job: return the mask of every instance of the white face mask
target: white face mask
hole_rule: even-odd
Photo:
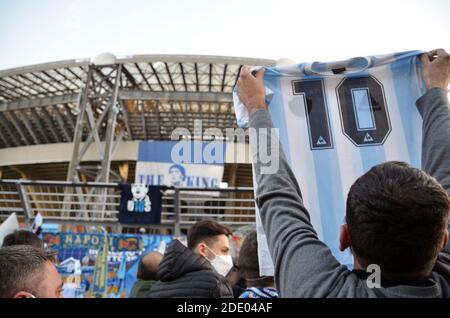
[[[208,250],[216,256],[213,260],[210,260],[211,264],[220,275],[225,276],[226,276],[233,266],[233,263],[231,255],[218,255],[213,252],[207,245],[205,245],[208,249]]]

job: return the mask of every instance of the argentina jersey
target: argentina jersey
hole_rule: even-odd
[[[318,235],[329,247],[336,258],[342,263],[350,265],[354,262],[349,252],[341,253],[339,249],[339,228],[345,221],[346,198],[350,188],[357,178],[366,172],[373,166],[386,161],[404,161],[419,169],[421,165],[422,120],[414,102],[425,92],[418,56],[423,52],[412,51],[385,55],[353,58],[345,61],[322,63],[317,62],[267,68],[264,79],[267,92],[271,92],[269,110],[274,126],[279,129],[279,138],[287,158],[300,186],[306,208],[310,213],[312,223]],[[260,258],[262,271],[261,275],[269,275],[273,273],[273,267],[269,257]],[[258,216],[257,218],[258,238],[265,238]],[[267,255],[268,251],[266,242],[260,242],[261,254]]]

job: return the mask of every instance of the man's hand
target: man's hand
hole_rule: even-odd
[[[437,87],[445,89],[449,89],[448,88],[450,81],[450,56],[445,50],[441,49],[437,49],[432,51],[428,53],[423,54],[420,58],[423,66],[423,73],[427,88],[428,91],[432,88]]]
[[[238,96],[242,103],[248,108],[249,116],[255,112],[259,109],[268,109],[265,101],[265,90],[263,78],[264,74],[264,68],[256,73],[256,77],[252,75],[251,71],[249,66],[243,66],[241,69],[240,76],[237,82],[237,90]]]

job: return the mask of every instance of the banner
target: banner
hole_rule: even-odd
[[[217,188],[222,180],[224,169],[226,143],[220,142],[180,141],[141,141],[139,147],[139,151],[138,160],[136,164],[135,183],[154,185],[161,185],[177,187],[186,187]]]
[[[88,249],[99,250],[102,246],[104,235],[97,233],[94,234],[90,233],[60,233],[56,234],[48,233],[44,233],[43,239],[49,249],[50,248],[59,250],[62,249]],[[134,235],[124,235],[108,234],[108,248],[112,251],[135,251],[143,248],[143,242],[140,236]]]
[[[147,252],[160,250],[161,246],[168,245],[172,240],[172,236],[168,235],[142,235],[120,234],[108,234],[107,239],[107,258],[105,263],[104,243],[104,235],[97,233],[44,233],[43,239],[49,248],[57,251],[58,267],[58,271],[61,275],[65,284],[64,289],[71,287],[73,283],[73,277],[77,276],[74,264],[80,262],[81,264],[81,273],[77,289],[71,293],[70,297],[84,298],[94,296],[94,275],[97,266],[101,270],[107,268],[106,277],[106,296],[110,298],[125,297],[130,293],[132,287],[136,280],[136,275],[137,267],[140,257]],[[102,288],[101,284],[97,284],[95,291],[101,293]],[[96,259],[100,259],[98,263]]]
[[[167,187],[155,186],[147,186],[143,184],[120,184],[119,187],[121,190],[121,198],[119,212],[119,222],[123,224],[160,224],[161,220],[161,201],[162,195],[161,191]]]

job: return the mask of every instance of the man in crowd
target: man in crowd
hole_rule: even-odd
[[[54,261],[55,254],[44,249],[26,245],[16,245],[0,248],[0,298],[62,298],[63,281],[57,270]]]
[[[145,255],[140,259],[137,272],[137,280],[133,287],[131,291],[130,298],[144,298],[146,294],[150,291],[153,285],[157,280],[157,269],[163,257],[162,253],[156,252],[150,252]]]
[[[232,236],[230,240],[230,253],[232,256],[234,266],[232,268],[229,272],[226,277],[229,283],[232,287],[234,297],[237,298],[244,292],[246,288],[246,284],[239,270],[238,263],[240,252],[240,250],[246,236],[253,231],[256,225],[252,224],[250,225],[246,225],[239,228],[234,231]]]
[[[257,187],[256,200],[272,257],[275,265],[275,282],[281,297],[450,297],[450,249],[448,245],[448,227],[450,203],[450,107],[447,95],[450,70],[450,56],[441,48],[421,56],[427,91],[416,103],[423,120],[422,171],[400,162],[389,162],[375,166],[354,183],[348,195],[346,211],[346,224],[342,226],[340,238],[341,249],[351,248],[354,258],[354,270],[350,271],[336,260],[327,246],[319,240],[310,220],[309,214],[303,203],[299,186],[280,146],[278,171],[274,174],[261,174],[262,163],[256,159],[254,168]],[[264,153],[272,153],[270,130],[273,126],[265,101],[264,70],[253,76],[249,67],[243,67],[237,85],[239,98],[247,107],[250,117],[250,127],[256,129],[259,135],[255,141],[258,145],[257,149],[267,141],[268,148]],[[371,278],[370,268],[379,268],[380,284]]]
[[[157,273],[160,280],[153,285],[148,297],[153,298],[170,298],[168,297],[185,298],[194,297],[211,298],[234,297],[231,288],[225,277],[233,265],[229,249],[229,237],[232,233],[228,227],[220,224],[212,220],[204,220],[196,223],[189,229],[187,240],[188,246],[186,247],[178,240],[174,240],[167,249],[159,267]]]

